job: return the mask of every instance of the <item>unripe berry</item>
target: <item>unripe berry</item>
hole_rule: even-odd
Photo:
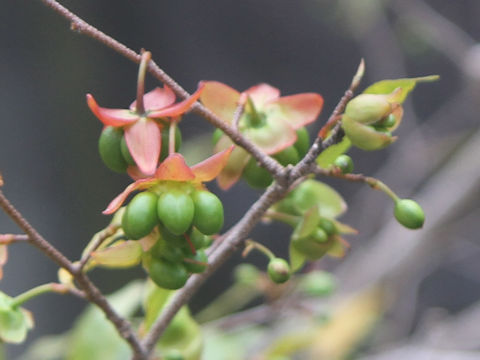
[[[335,159],[335,160],[333,164],[340,169],[343,174],[351,173],[352,172],[354,167],[353,165],[353,161],[350,156],[344,154],[339,156]]]
[[[159,197],[157,207],[158,217],[166,228],[172,233],[176,235],[184,234],[191,226],[194,214],[194,204],[190,196],[186,193],[179,190],[172,190],[164,193]]]
[[[202,233],[206,235],[211,235],[220,231],[223,225],[224,217],[223,205],[218,197],[214,194],[208,191],[200,190],[202,191],[196,191],[192,196],[194,207],[193,225]]]
[[[271,280],[276,283],[283,283],[289,280],[291,273],[290,267],[287,261],[281,258],[274,258],[270,260],[267,268],[268,274]]]
[[[127,206],[122,219],[122,227],[126,236],[130,239],[137,240],[149,234],[158,223],[158,218],[156,214],[157,195],[151,192],[146,191],[138,194],[133,198]]]
[[[252,188],[259,189],[263,189],[267,187],[272,183],[273,179],[272,175],[264,168],[260,167],[257,163],[256,159],[252,157],[247,164],[244,169],[242,173],[243,178]]]
[[[296,130],[297,137],[297,141],[293,144],[296,149],[298,153],[300,159],[304,157],[308,151],[310,147],[310,136],[308,130],[304,127],[302,127]]]
[[[156,258],[152,258],[146,263],[144,263],[147,271],[152,280],[160,287],[167,289],[173,290],[181,288],[185,284],[187,280],[189,275],[183,264],[179,262],[172,262],[162,259]]]
[[[123,135],[123,131],[117,127],[108,126],[103,129],[99,139],[98,146],[99,152],[102,160],[107,167],[112,170],[120,173],[125,172],[127,167],[127,163],[122,155],[121,148],[121,142]]]
[[[402,199],[395,202],[394,215],[398,222],[404,226],[410,229],[418,229],[422,227],[424,223],[425,219],[424,211],[423,210],[418,203],[410,199]]]

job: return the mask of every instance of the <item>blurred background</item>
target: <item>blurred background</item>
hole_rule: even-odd
[[[285,95],[303,92],[319,92],[326,101],[320,120],[308,128],[315,135],[347,88],[361,58],[367,62],[363,87],[383,79],[440,74],[440,82],[419,85],[405,105],[406,114],[397,134],[400,138],[392,147],[372,153],[352,149],[356,171],[378,177],[403,197],[416,198],[428,215],[425,228],[416,232],[406,230],[392,220],[393,204],[385,195],[361,185],[326,179],[346,198],[350,209],[341,220],[358,229],[360,235],[350,238],[351,252],[342,260],[322,259],[320,267],[333,271],[338,278],[338,290],[330,301],[330,305],[373,288],[382,288],[382,318],[357,358],[374,359],[480,359],[480,304],[480,244],[478,239],[480,214],[480,129],[478,120],[480,80],[480,2],[476,0],[294,0],[220,0],[204,1],[114,0],[80,1],[69,0],[61,3],[93,25],[137,51],[144,48],[152,52],[154,61],[191,93],[200,80],[219,80],[241,91],[262,81],[279,88]],[[38,1],[3,1],[0,17],[0,169],[5,181],[4,192],[40,232],[71,259],[76,259],[92,235],[110,221],[100,211],[130,182],[126,176],[114,174],[102,164],[97,151],[97,142],[102,126],[86,107],[85,94],[91,92],[103,107],[127,107],[135,96],[137,66],[99,43],[69,30],[69,24]],[[9,260],[0,283],[0,290],[13,296],[56,277],[56,267],[33,247],[21,244],[9,247]],[[47,295],[29,302],[27,306],[35,314],[36,326],[25,345],[8,347],[9,358],[15,358],[38,336],[66,331],[85,304],[75,298]],[[239,183],[227,193],[221,193],[214,183],[208,186],[225,201],[226,227],[235,223],[260,194]],[[202,119],[188,114],[180,125],[188,151],[208,155],[209,135],[214,129]],[[204,286],[192,305],[194,311],[205,305],[231,281],[230,269],[240,260],[239,254]],[[112,292],[130,279],[143,277],[142,269],[123,271],[97,271],[91,275],[105,292]],[[259,225],[251,236],[285,255],[288,244],[285,227]],[[18,229],[4,214],[0,214],[0,233],[18,233]],[[263,257],[252,255],[247,260],[266,266]],[[147,89],[160,85],[150,77],[147,81]]]

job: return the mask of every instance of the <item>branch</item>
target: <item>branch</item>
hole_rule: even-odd
[[[144,354],[144,351],[132,329],[130,323],[117,314],[100,291],[90,280],[87,276],[83,273],[69,260],[58,250],[52,245],[41,235],[37,231],[22,215],[10,202],[0,190],[0,206],[5,212],[27,235],[30,243],[36,247],[60,267],[66,269],[74,278],[85,292],[85,296],[88,300],[96,305],[104,312],[106,316],[114,325],[119,333],[130,345],[135,352],[139,354]]]

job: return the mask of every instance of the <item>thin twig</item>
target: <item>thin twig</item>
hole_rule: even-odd
[[[35,229],[10,202],[0,190],[0,206],[5,212],[27,235],[30,240],[30,243],[38,248],[60,267],[66,269],[73,276],[85,293],[85,297],[91,302],[95,304],[104,312],[106,316],[114,325],[119,333],[130,345],[135,352],[139,354],[143,354],[144,350],[138,340],[132,329],[130,323],[117,314],[100,291],[90,280],[85,274],[78,270],[76,266],[42,236]]]
[[[246,150],[271,173],[278,176],[284,173],[283,167],[274,159],[264,154],[262,150],[229,125],[200,103],[197,102],[192,106],[191,111],[204,118],[217,128],[219,128],[230,137],[233,142]],[[89,24],[56,1],[54,0],[39,0],[72,23],[71,24],[71,29],[77,32],[88,36],[96,40],[117,52],[132,61],[138,64],[141,59],[141,55]],[[148,68],[149,72],[156,78],[171,88],[177,96],[183,99],[190,97],[190,94],[168,75],[151,59]]]
[[[76,266],[76,271],[81,271],[85,266],[89,260],[93,252],[99,248],[106,239],[114,234],[118,229],[120,225],[110,225],[96,235],[97,237],[93,243],[89,245],[89,249],[82,257],[79,262]]]
[[[0,234],[0,245],[7,245],[12,243],[21,242],[27,242],[31,239],[27,236],[29,235],[19,234]]]

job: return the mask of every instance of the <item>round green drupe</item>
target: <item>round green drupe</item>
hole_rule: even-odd
[[[269,276],[272,281],[276,283],[283,283],[289,280],[291,273],[290,267],[287,261],[281,258],[274,258],[269,261],[267,271]]]
[[[184,261],[184,265],[187,270],[188,271],[192,273],[199,273],[203,272],[206,268],[208,263],[208,259],[206,253],[202,250],[198,250],[195,255],[192,254],[185,257],[187,259],[189,259],[201,263],[196,263],[187,261]]]
[[[103,129],[99,139],[98,147],[101,158],[105,165],[110,169],[116,172],[122,173],[125,172],[128,165],[122,155],[121,148],[121,142],[123,135],[123,130],[112,126],[108,126]]]
[[[257,189],[263,189],[267,187],[272,183],[273,179],[272,175],[264,168],[258,165],[255,158],[251,157],[244,169],[242,175],[243,179],[247,182],[250,187]]]
[[[283,150],[273,155],[272,155],[281,165],[286,166],[290,164],[294,165],[299,162],[300,159],[299,154],[297,150],[294,146],[290,146]]]
[[[158,258],[164,259],[173,262],[179,262],[183,260],[184,254],[181,248],[172,244],[168,242],[162,237],[160,237],[155,244],[150,250],[153,257]]]
[[[122,227],[126,236],[130,239],[137,240],[149,234],[158,223],[158,219],[156,211],[156,207],[158,198],[157,195],[151,192],[146,191],[138,194],[133,198],[127,206],[122,219]]]
[[[224,218],[224,213],[223,206],[219,198],[214,194],[208,191],[202,190],[195,192],[192,196],[195,209],[193,220],[193,225],[202,233],[206,235],[211,235],[219,232],[223,226]]]
[[[187,271],[181,262],[172,262],[162,259],[156,258],[152,258],[149,262],[146,269],[151,279],[160,287],[167,289],[173,290],[178,289],[184,286],[187,280],[189,275]]]
[[[336,234],[338,231],[333,221],[330,220],[326,218],[322,217],[319,221],[319,227],[321,227],[326,233],[329,236]]]
[[[353,162],[353,161],[350,156],[343,154],[337,157],[334,162],[333,165],[339,168],[343,174],[351,173],[352,172],[354,167]]]
[[[418,203],[410,199],[402,199],[395,202],[394,215],[398,222],[404,226],[410,229],[417,229],[422,228],[425,220],[425,215],[423,210]]]
[[[185,192],[178,190],[172,190],[162,194],[158,199],[157,209],[158,217],[166,228],[172,233],[176,235],[184,234],[191,226],[194,215],[194,204],[191,197]]]
[[[293,144],[296,149],[298,153],[300,159],[302,159],[307,153],[310,147],[310,136],[308,130],[304,127],[302,127],[296,130],[297,137],[297,141]]]

